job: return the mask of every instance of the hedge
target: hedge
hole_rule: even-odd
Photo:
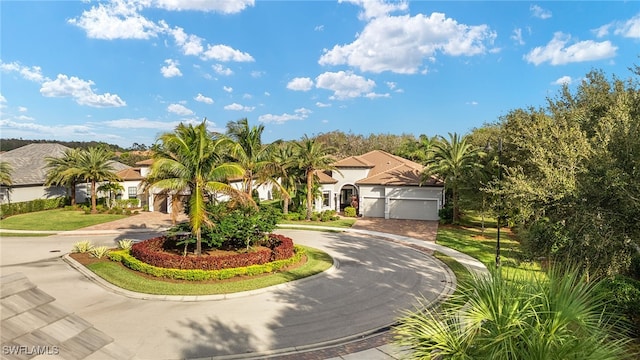
[[[265,264],[272,261],[290,258],[294,254],[293,242],[291,239],[280,235],[271,234],[267,243],[268,248],[263,248],[253,252],[226,255],[224,256],[184,256],[176,254],[167,253],[163,247],[168,238],[164,237],[158,237],[150,239],[134,244],[131,249],[131,255],[142,262],[162,268],[201,270],[219,270],[231,268],[245,267],[256,264]]]
[[[36,199],[31,201],[23,202],[17,202],[9,204],[4,204],[0,205],[0,218],[3,218],[7,216],[16,215],[26,213],[41,211],[59,208],[63,207],[67,202],[67,197],[56,197],[58,198],[42,199]]]
[[[115,250],[110,252],[108,256],[113,261],[121,262],[125,266],[133,270],[157,277],[181,280],[191,280],[195,281],[212,280],[222,280],[244,275],[256,275],[273,272],[300,262],[305,252],[304,248],[298,246],[294,246],[294,255],[288,259],[278,260],[260,265],[253,265],[245,267],[232,268],[216,270],[210,270],[192,269],[188,270],[157,267],[143,262],[130,255],[128,250]]]

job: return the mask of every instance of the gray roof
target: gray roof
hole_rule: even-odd
[[[45,182],[47,171],[46,164],[47,166],[46,157],[59,157],[63,156],[65,151],[71,149],[63,145],[52,143],[46,143],[36,144],[34,143],[0,154],[0,161],[8,162],[12,168],[12,182],[14,186],[19,185],[41,185]],[[112,165],[116,173],[129,167],[129,166],[113,160]]]
[[[68,313],[54,304],[55,298],[39,289],[21,273],[0,276],[1,331],[1,340],[3,349],[12,347],[16,348],[21,346],[25,347],[25,352],[40,346],[50,355],[59,355],[54,358],[75,359],[94,359],[111,360],[130,359],[134,356],[119,345],[115,343],[113,339],[77,315]],[[21,354],[8,355],[7,359],[24,359],[33,357],[23,353]]]

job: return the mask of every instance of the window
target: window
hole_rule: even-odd
[[[128,198],[131,199],[136,199],[137,197],[137,187],[128,187]]]
[[[330,192],[328,191],[326,191],[322,193],[323,199],[323,206],[326,207],[330,207]]]

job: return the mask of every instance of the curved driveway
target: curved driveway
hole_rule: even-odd
[[[43,238],[2,238],[2,274],[22,272],[41,289],[57,299],[56,304],[82,317],[113,338],[120,345],[143,359],[166,359],[195,358],[299,349],[327,344],[374,331],[392,324],[403,309],[411,309],[418,295],[432,301],[452,290],[453,277],[448,269],[433,257],[396,243],[358,234],[336,233],[280,229],[280,233],[292,237],[296,243],[312,246],[328,252],[337,262],[335,269],[315,277],[253,293],[215,301],[191,301],[188,297],[180,301],[165,301],[134,299],[113,293],[80,274],[49,250],[68,251],[73,243],[90,236],[68,238],[61,235]],[[94,243],[113,244],[116,239],[134,236],[92,235]]]

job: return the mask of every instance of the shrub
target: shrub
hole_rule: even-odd
[[[93,246],[90,241],[87,240],[74,243],[72,250],[72,253],[85,253],[93,249]]]
[[[441,224],[451,224],[453,221],[453,206],[448,203],[443,207],[443,208],[438,211],[438,214],[440,221]]]
[[[292,221],[296,221],[300,220],[300,214],[295,212],[290,212],[292,213],[284,214],[283,217],[286,220]]]
[[[354,207],[348,206],[349,207],[345,207],[344,211],[344,215],[347,217],[356,217],[357,213],[356,214],[356,210]]]
[[[606,278],[599,283],[597,290],[608,302],[606,308],[607,313],[615,312],[621,317],[629,321],[633,326],[636,337],[640,336],[640,282],[631,278],[623,276],[617,276],[613,278]]]
[[[56,197],[58,198],[44,199],[38,199],[30,201],[24,202],[19,202],[8,204],[4,204],[0,205],[0,218],[3,218],[7,216],[46,210],[54,209],[63,207],[68,201],[68,197]]]
[[[99,246],[101,247],[95,247],[88,251],[94,257],[99,259],[105,256],[106,255],[108,255],[109,251],[108,247],[104,246]]]
[[[120,249],[126,250],[130,250],[134,242],[134,240],[130,239],[123,239],[118,241],[118,245]]]

